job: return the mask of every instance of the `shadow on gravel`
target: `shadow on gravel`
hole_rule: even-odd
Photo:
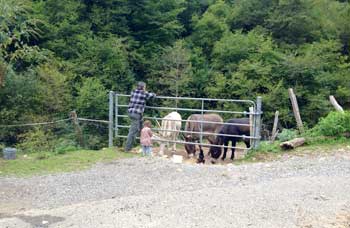
[[[55,223],[61,222],[65,220],[65,218],[61,217],[54,216],[48,215],[30,216],[18,214],[19,215],[12,215],[0,214],[0,219],[7,218],[16,218],[20,219],[25,222],[32,225],[33,228],[47,228],[51,225]]]

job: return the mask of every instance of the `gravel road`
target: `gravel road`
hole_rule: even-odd
[[[310,156],[294,156],[284,155],[279,161],[239,165],[224,165],[173,164],[170,160],[162,158],[136,158],[120,160],[105,164],[98,164],[91,169],[79,172],[23,178],[0,178],[0,227],[16,228],[21,227],[126,227],[165,227],[169,228],[188,227],[270,227],[350,227],[350,147],[340,152]]]

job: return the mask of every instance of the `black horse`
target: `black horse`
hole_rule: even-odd
[[[240,136],[250,136],[249,118],[241,118],[239,119],[231,119],[226,122],[227,123],[237,124],[239,125],[226,125],[226,124],[222,126],[218,133],[220,134],[231,135],[237,135],[235,136],[222,136],[220,135],[216,137],[216,141],[215,144],[218,145],[222,145],[226,146],[224,149],[224,153],[222,159],[223,161],[226,157],[226,154],[228,149],[227,147],[230,141],[232,142],[231,149],[232,150],[231,159],[232,161],[234,158],[234,154],[237,140],[238,141],[244,141],[248,149],[250,146],[250,140],[249,138],[237,137]],[[209,155],[214,158],[217,159],[221,156],[222,150],[222,148],[214,145],[210,147],[209,151]]]

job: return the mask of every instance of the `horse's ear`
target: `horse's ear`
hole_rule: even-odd
[[[222,145],[223,144],[223,140],[222,137],[218,136],[215,141],[216,141],[215,144],[218,145]]]
[[[190,135],[185,135],[186,140],[187,139],[191,139],[193,137]]]

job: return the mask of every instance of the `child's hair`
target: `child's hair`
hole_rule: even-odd
[[[150,128],[152,126],[151,121],[147,120],[143,122],[145,123],[144,124],[143,123],[144,127],[149,127]]]

